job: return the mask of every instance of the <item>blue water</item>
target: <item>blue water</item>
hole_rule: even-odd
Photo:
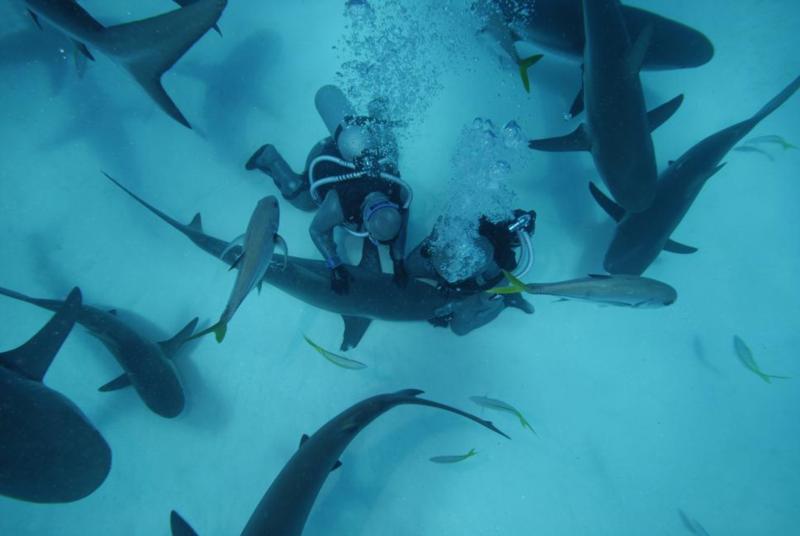
[[[269,287],[244,301],[222,345],[207,337],[176,359],[188,401],[183,415],[170,421],[150,413],[132,390],[98,394],[96,388],[120,373],[116,363],[100,343],[76,327],[44,381],[73,400],[100,430],[113,449],[113,467],[105,483],[88,498],[70,504],[38,505],[0,497],[0,535],[168,534],[168,511],[178,509],[202,535],[237,534],[305,432],[311,433],[348,405],[374,394],[415,386],[434,399],[481,413],[467,398],[482,394],[506,400],[522,410],[539,435],[523,430],[511,415],[483,413],[514,438],[509,442],[456,417],[417,407],[403,407],[383,416],[356,439],[323,489],[306,526],[306,535],[595,535],[690,534],[676,512],[681,508],[713,535],[785,535],[798,533],[800,481],[800,328],[799,151],[773,149],[774,163],[758,154],[731,152],[725,169],[710,180],[674,237],[701,249],[692,256],[661,255],[646,273],[679,289],[676,304],[658,310],[633,310],[535,297],[535,316],[507,309],[495,322],[462,338],[424,323],[375,322],[350,356],[369,365],[359,372],[333,367],[305,344],[302,333],[335,350],[341,338],[342,320]],[[155,340],[169,337],[195,315],[210,323],[223,308],[234,278],[226,268],[113,188],[99,172],[103,169],[182,222],[200,210],[208,233],[230,239],[243,231],[256,200],[277,191],[266,176],[243,170],[244,160],[262,143],[273,142],[295,169],[301,168],[309,148],[327,133],[313,106],[314,93],[323,84],[357,85],[359,72],[345,62],[383,53],[381,71],[362,78],[393,99],[393,113],[408,121],[400,136],[400,168],[415,190],[409,246],[423,238],[446,206],[462,157],[456,144],[476,117],[519,124],[527,137],[547,137],[575,128],[561,119],[579,85],[578,65],[549,54],[531,70],[532,92],[526,95],[513,69],[474,36],[464,2],[417,0],[375,7],[384,22],[355,29],[339,0],[309,0],[301,2],[230,2],[220,22],[224,36],[206,34],[164,78],[165,87],[196,129],[186,130],[161,112],[119,68],[100,53],[80,80],[73,67],[69,45],[49,29],[39,33],[17,3],[3,3],[0,60],[0,285],[36,296],[61,297],[78,284],[86,302],[129,310],[147,320]],[[751,115],[796,76],[800,5],[794,0],[756,1],[656,0],[630,2],[700,29],[715,43],[715,58],[702,68],[641,74],[650,108],[682,92],[687,98],[675,116],[653,134],[660,169],[705,136]],[[613,226],[586,192],[596,173],[589,154],[544,154],[522,148],[507,177],[519,207],[537,209],[536,264],[528,281],[560,280],[599,271]],[[50,317],[48,312],[0,298],[0,347],[7,350],[25,341]],[[168,1],[82,0],[81,5],[106,24],[139,19],[172,8]],[[293,255],[319,257],[308,237],[309,216],[282,202],[281,231]],[[800,144],[800,99],[797,95],[755,129]],[[767,384],[743,367],[732,349],[734,333],[747,341],[764,370],[796,378]],[[431,465],[430,456],[461,453],[475,447],[479,455],[456,465]]]

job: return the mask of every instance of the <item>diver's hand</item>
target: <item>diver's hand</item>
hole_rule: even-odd
[[[336,293],[341,295],[349,293],[349,284],[353,277],[343,265],[339,265],[332,269],[331,270],[331,289]]]
[[[408,285],[409,277],[402,260],[393,261],[393,271],[394,269],[393,281],[399,288],[404,288]]]

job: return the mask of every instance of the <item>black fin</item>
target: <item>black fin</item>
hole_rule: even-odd
[[[337,460],[334,464],[331,470],[331,472],[335,471],[337,469],[342,466],[342,462],[339,460]]]
[[[131,386],[131,381],[127,373],[124,373],[100,387],[97,391],[104,392],[109,392],[125,388]]]
[[[194,331],[198,322],[198,317],[195,317],[175,335],[171,338],[167,340],[159,342],[158,343],[166,357],[172,358],[181,346],[190,338]]]
[[[63,343],[69,334],[81,309],[82,297],[79,288],[74,287],[62,305],[45,325],[29,340],[17,348],[0,354],[0,365],[10,368],[32,380],[41,382]]]
[[[95,62],[95,59],[84,43],[73,39],[74,47],[79,51],[81,55],[90,60]]]
[[[609,198],[594,185],[594,183],[590,182],[590,191],[592,196],[604,211],[613,219],[617,222],[621,221],[625,215],[625,210]]]
[[[360,342],[370,325],[372,320],[368,318],[346,315],[341,315],[344,322],[344,330],[342,342],[340,346],[340,350],[345,351],[356,347]]]
[[[170,527],[172,536],[197,536],[197,534],[194,530],[177,512],[173,510],[170,515]]]
[[[682,103],[684,98],[683,94],[681,94],[648,112],[647,115],[650,131],[652,132],[664,123],[675,113]]]
[[[203,231],[202,226],[202,220],[201,215],[198,211],[194,216],[190,222],[187,227],[194,230],[201,232]]]
[[[576,117],[582,113],[584,109],[584,90],[583,86],[582,86],[573,101],[569,110],[567,114],[566,119],[571,119]]]
[[[309,438],[309,436],[308,435],[304,433],[301,437],[298,447],[302,447]]]
[[[591,273],[587,275],[591,278],[598,279],[609,279],[613,276],[606,274],[595,274]]]
[[[681,254],[688,254],[695,253],[699,249],[694,247],[683,244],[670,239],[668,239],[663,248],[664,250],[672,253]]]
[[[551,152],[591,151],[591,143],[586,132],[583,124],[581,124],[571,133],[565,136],[534,140],[529,141],[528,146],[532,149]]]

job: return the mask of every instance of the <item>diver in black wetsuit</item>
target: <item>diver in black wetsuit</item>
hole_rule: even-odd
[[[505,221],[492,222],[484,216],[480,218],[477,237],[470,247],[485,260],[482,266],[475,268],[471,274],[453,281],[453,268],[462,268],[463,262],[459,252],[437,245],[437,227],[408,255],[405,263],[409,276],[434,280],[442,288],[469,296],[449,310],[443,311],[429,322],[436,326],[449,326],[457,334],[464,334],[494,318],[507,306],[516,307],[530,314],[534,308],[518,294],[502,295],[486,294],[486,290],[503,285],[504,271],[522,278],[533,265],[534,257],[531,238],[535,230],[536,212],[517,209],[513,213],[513,217]]]
[[[411,188],[400,179],[397,167],[397,148],[387,122],[373,116],[357,116],[347,99],[337,87],[328,85],[321,88],[315,96],[316,107],[331,134],[313,147],[308,156],[304,172],[296,175],[272,144],[265,145],[257,150],[244,166],[249,170],[258,169],[271,176],[285,199],[301,210],[317,210],[309,230],[312,240],[324,258],[331,274],[331,288],[338,293],[347,293],[351,276],[339,257],[333,234],[335,226],[342,226],[352,234],[389,246],[393,263],[395,283],[404,287],[408,277],[403,263],[409,207],[412,197]]]

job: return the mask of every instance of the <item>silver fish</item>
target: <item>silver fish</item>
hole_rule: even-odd
[[[771,379],[791,379],[788,377],[768,374],[763,372],[759,367],[755,360],[751,350],[748,346],[738,335],[734,335],[733,339],[735,351],[736,351],[737,355],[744,366],[756,374],[767,383],[771,383]]]

